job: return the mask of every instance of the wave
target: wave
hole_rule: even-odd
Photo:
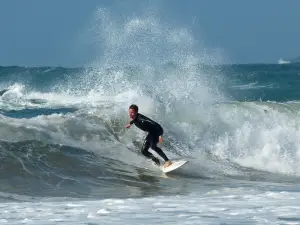
[[[28,196],[33,196],[37,198],[49,196],[58,197],[87,198],[91,197],[93,198],[98,197],[103,198],[112,196],[121,197],[125,195],[140,195],[139,191],[134,190],[134,188],[143,189],[151,183],[155,187],[155,182],[159,182],[159,178],[148,172],[142,168],[135,167],[119,160],[108,158],[92,152],[77,148],[61,145],[48,144],[38,141],[21,141],[13,143],[5,142],[0,142],[0,153],[2,160],[0,174],[3,185],[0,188],[1,192],[0,197],[5,200],[13,197],[5,193],[11,193]],[[19,200],[21,196],[16,195],[13,199]],[[148,194],[156,191],[149,188]],[[147,189],[145,188],[143,195],[146,195]],[[159,191],[156,193],[164,193]]]
[[[300,171],[297,145],[298,141],[299,126],[297,113],[299,109],[299,103],[295,102],[287,103],[265,102],[233,102],[229,103],[217,103],[212,105],[204,111],[194,111],[182,117],[180,113],[162,111],[155,115],[159,115],[166,132],[164,147],[169,154],[176,158],[184,157],[193,158],[200,168],[215,172],[201,175],[210,177],[219,174],[226,175],[234,174],[238,175],[239,171],[229,166],[228,171],[220,168],[223,163],[228,161],[244,167],[250,167],[254,169],[276,173],[298,175]],[[1,115],[1,140],[11,143],[26,141],[30,140],[39,141],[45,144],[60,144],[75,148],[81,148],[87,151],[96,153],[114,160],[123,160],[123,163],[136,164],[132,160],[125,162],[134,156],[139,167],[144,160],[139,151],[145,134],[134,128],[128,131],[123,126],[128,122],[126,107],[121,105],[117,106],[102,106],[94,109],[84,108],[66,112],[68,108],[55,111],[44,109],[50,115],[41,115],[29,117],[16,117]],[[218,158],[218,164],[212,163],[212,156]],[[15,110],[15,114],[24,115],[24,112]],[[148,112],[151,116],[155,117],[154,113]],[[210,162],[206,166],[205,158]],[[30,110],[41,112],[37,109]]]
[[[0,137],[0,156],[2,161],[0,176],[4,184],[0,188],[2,199],[11,199],[20,200],[25,198],[19,195],[31,196],[33,192],[35,198],[47,196],[80,198],[138,196],[181,193],[191,191],[197,187],[186,188],[187,183],[199,180],[222,180],[227,179],[276,182],[299,182],[299,152],[298,148],[300,123],[297,114],[300,105],[296,102],[285,103],[267,102],[226,102],[213,104],[208,108],[201,111],[189,110],[189,115],[173,111],[167,113],[163,110],[157,113],[149,111],[145,114],[159,118],[165,130],[165,140],[162,147],[171,159],[186,158],[190,160],[183,170],[161,177],[161,172],[141,155],[140,150],[145,134],[137,129],[125,130],[124,125],[128,122],[127,113],[127,105],[99,105],[93,108],[83,107],[67,112],[68,104],[65,109],[51,108],[43,110],[49,114],[28,117],[24,116],[24,110],[14,110],[15,114],[20,116],[1,115]],[[41,109],[37,108],[27,109],[27,113],[34,114]],[[170,183],[162,185],[167,178],[176,179]],[[182,180],[187,180],[184,186]],[[47,102],[47,98],[42,99]]]

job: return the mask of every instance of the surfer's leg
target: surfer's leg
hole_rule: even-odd
[[[148,134],[144,141],[143,146],[141,151],[143,155],[150,159],[151,159],[158,165],[159,165],[159,161],[152,153],[148,151],[150,147],[151,143],[150,144],[151,139],[151,135],[149,134]]]
[[[169,159],[168,158],[162,150],[162,149],[157,146],[154,148],[152,148],[158,155],[162,157],[165,161],[169,161]]]
[[[154,136],[151,141],[151,148],[160,156],[166,161],[170,161],[169,160],[168,158],[162,150],[162,149],[157,146],[158,140],[158,135],[157,137],[155,136]]]
[[[143,146],[141,152],[143,155],[150,159],[152,159],[153,155],[153,154],[148,151],[150,146],[150,143],[146,138],[143,144]]]

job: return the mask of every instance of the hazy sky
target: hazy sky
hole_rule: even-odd
[[[201,48],[194,51],[202,51],[202,48],[221,49],[231,63],[276,63],[279,58],[288,59],[300,56],[300,31],[299,27],[300,15],[300,0],[253,0],[249,1],[233,0],[188,0],[184,1],[180,0],[153,1],[145,0],[128,1],[122,0],[51,0],[46,1],[36,0],[1,0],[0,5],[0,65],[12,65],[35,66],[45,65],[58,66],[79,66],[94,60],[99,51],[98,45],[92,43],[96,36],[88,35],[93,25],[95,11],[104,6],[112,14],[111,18],[117,22],[131,17],[154,13],[156,17],[163,22],[166,28],[172,27],[187,28],[198,41],[202,43]]]

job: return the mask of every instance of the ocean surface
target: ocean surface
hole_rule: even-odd
[[[170,63],[149,69],[134,67],[89,67],[83,68],[41,67],[0,67],[0,138],[0,224],[222,224],[300,224],[300,88],[300,64],[274,64],[206,66],[198,64],[185,67]],[[128,119],[128,106],[133,103],[138,104],[140,112],[158,121],[165,130],[164,141],[160,146],[171,159],[186,158],[191,162],[172,173],[164,174],[150,162],[141,155],[140,151],[145,133],[135,127],[125,128]]]
[[[234,64],[224,63],[226,57],[218,51],[206,47],[185,27],[180,28],[158,21],[153,14],[146,18],[130,18],[124,22],[110,17],[108,10],[98,9],[90,23],[77,40],[91,44],[81,46],[79,41],[77,48],[91,53],[93,60],[80,67],[72,68],[45,66],[0,66],[0,224],[40,224],[44,225],[61,224],[109,225],[116,224],[146,225],[151,224],[215,224],[219,225],[254,224],[271,225],[300,224],[300,64]],[[128,108],[133,103],[138,105],[141,113],[159,122],[164,129],[164,141],[159,145],[171,160],[187,158],[190,162],[172,173],[164,174],[140,153],[143,141],[147,134],[133,126],[129,129],[124,128],[129,121]]]

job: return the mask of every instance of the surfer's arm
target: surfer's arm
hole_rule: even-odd
[[[136,120],[131,120],[126,126],[126,128],[130,128],[130,127],[134,122]]]

